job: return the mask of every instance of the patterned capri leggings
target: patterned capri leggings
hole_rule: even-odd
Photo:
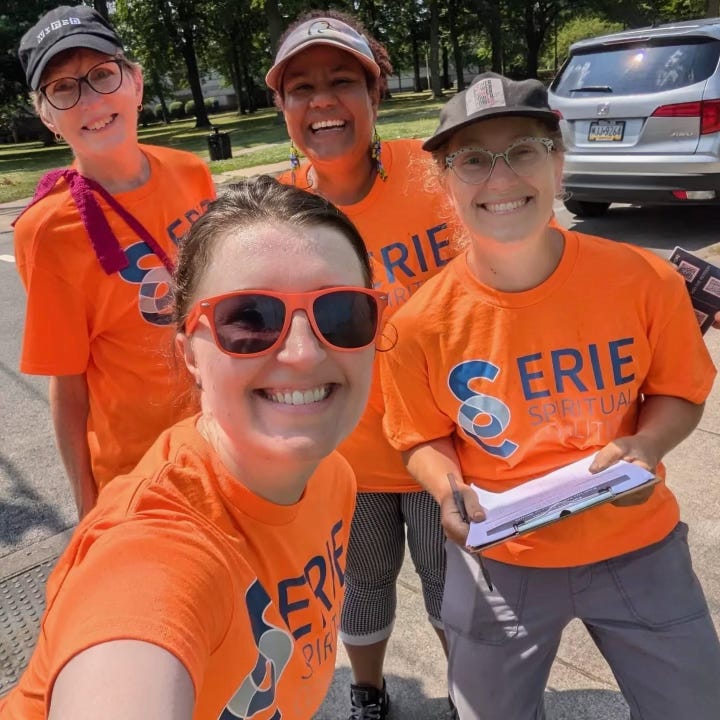
[[[425,606],[431,625],[443,627],[440,619],[445,573],[444,533],[441,526],[438,505],[426,491],[402,493],[358,493],[356,507],[352,522],[347,554],[345,598],[342,610],[340,636],[343,641],[352,645],[368,645],[387,639],[392,631],[397,604],[396,583],[404,558],[406,527],[408,548],[421,582]]]

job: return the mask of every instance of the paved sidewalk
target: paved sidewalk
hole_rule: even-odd
[[[667,457],[669,484],[678,496],[684,519],[691,525],[690,539],[696,570],[704,586],[716,626],[720,628],[720,563],[717,556],[720,543],[720,484],[718,478],[720,467],[720,384],[719,380],[708,402],[703,419],[694,434]],[[387,683],[393,702],[392,720],[432,720],[444,717],[447,709],[444,662],[436,637],[426,621],[417,577],[407,561],[398,584],[398,616],[395,631],[389,647],[386,666]],[[30,545],[4,558],[0,567],[0,696],[14,683],[32,648],[43,603],[43,584],[49,570],[70,533],[63,533]],[[629,713],[607,666],[580,625],[572,623],[566,632],[551,674],[546,697],[549,720],[628,720]],[[335,678],[329,696],[314,720],[344,720],[347,716],[350,670],[346,656],[341,648]],[[279,164],[218,175],[216,179],[220,188],[239,176],[284,170],[287,164]],[[0,205],[0,235],[9,232],[9,222],[25,204],[21,201]],[[710,331],[705,338],[716,364],[720,366],[720,331]],[[703,254],[720,263],[720,244]]]
[[[683,516],[691,528],[690,538],[696,570],[704,585],[716,626],[720,628],[720,566],[716,551],[720,544],[720,484],[716,481],[720,468],[720,382],[708,402],[702,422],[693,435],[667,457],[669,483],[679,498]],[[444,717],[447,709],[443,659],[436,637],[426,621],[417,577],[406,560],[398,586],[398,618],[387,656],[386,675],[393,702],[392,719],[397,720],[432,720]],[[25,548],[3,559],[0,581],[0,694],[9,688],[27,659],[37,630],[37,620],[42,604],[42,584],[51,563],[68,537],[66,533]],[[627,720],[629,714],[609,669],[580,625],[574,623],[567,629],[551,674],[546,697],[549,720]],[[348,690],[350,679],[349,663],[341,648],[335,678],[328,698],[314,720],[335,720],[347,718]],[[720,332],[712,331],[705,337],[716,363],[720,365]]]
[[[263,174],[277,175],[289,168],[289,160],[283,162],[229,171],[212,175],[218,190],[244,177],[249,177],[254,175]],[[30,202],[29,198],[0,203],[0,240],[4,235],[10,237],[12,233],[11,223],[22,211],[25,206]]]

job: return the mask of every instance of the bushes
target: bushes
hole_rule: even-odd
[[[170,118],[175,120],[184,118],[193,117],[195,113],[195,105],[194,100],[190,99],[184,102],[179,100],[171,101],[167,107]],[[163,121],[162,109],[159,103],[151,107],[144,109],[141,118],[141,122],[146,122]],[[218,99],[214,97],[209,97],[204,99],[204,105],[208,113],[220,110]],[[147,117],[144,116],[147,112]]]
[[[147,125],[156,121],[156,116],[155,112],[153,108],[143,106],[143,107],[139,114],[139,122],[143,127]]]
[[[182,119],[185,115],[185,108],[184,104],[180,101],[174,101],[169,104],[168,109],[171,119]]]

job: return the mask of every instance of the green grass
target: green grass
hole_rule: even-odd
[[[194,120],[173,121],[170,125],[152,125],[139,130],[140,142],[160,145],[193,152],[208,163],[213,174],[249,167],[280,162],[288,159],[288,140],[284,122],[274,109],[264,109],[251,115],[239,117],[235,112],[211,116],[211,122],[222,131],[229,133],[234,157],[228,160],[210,162],[207,147],[207,129],[194,129]],[[39,142],[13,145],[0,145],[0,203],[30,197],[42,174],[49,169],[68,165],[71,161],[71,152],[66,145],[44,148]],[[436,126],[440,108],[444,101],[431,100],[427,94],[399,93],[382,103],[378,121],[378,131],[382,139],[405,137],[419,138],[429,136]]]

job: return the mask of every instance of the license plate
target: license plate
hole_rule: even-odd
[[[610,142],[621,141],[624,135],[625,121],[619,121],[600,120],[591,123],[589,128],[588,137],[588,141],[597,142]]]

